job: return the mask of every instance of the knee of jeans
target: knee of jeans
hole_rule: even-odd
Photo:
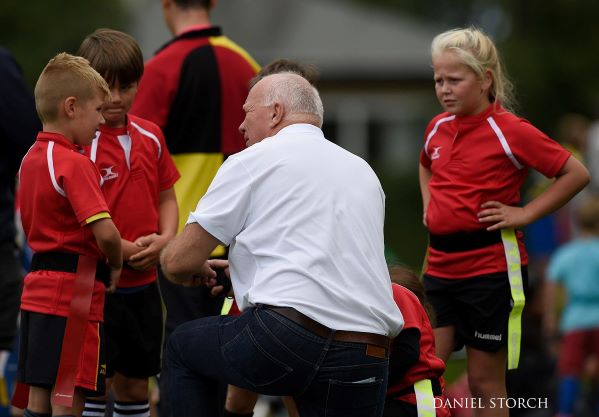
[[[169,367],[178,363],[179,359],[179,347],[180,345],[179,340],[182,336],[181,337],[181,332],[175,329],[172,334],[168,338],[166,344],[166,351],[164,356]]]

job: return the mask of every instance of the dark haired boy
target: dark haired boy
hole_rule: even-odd
[[[178,209],[173,186],[179,176],[166,146],[160,128],[152,122],[127,114],[136,95],[138,83],[143,73],[143,57],[137,42],[125,33],[109,29],[99,29],[85,38],[78,51],[107,80],[113,99],[102,108],[105,123],[100,126],[99,132],[87,151],[103,175],[104,185],[103,190],[115,223],[121,234],[125,266],[116,293],[107,297],[105,310],[107,349],[107,377],[112,379],[112,386],[115,396],[114,416],[149,417],[148,391],[148,378],[160,373],[163,332],[162,305],[156,279],[159,252],[176,233],[178,221]],[[87,400],[83,416],[104,415],[105,400]]]

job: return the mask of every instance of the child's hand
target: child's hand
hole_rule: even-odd
[[[130,257],[127,263],[133,268],[144,271],[154,267],[159,261],[160,252],[168,242],[168,239],[161,235],[154,233],[150,235],[140,237],[135,240],[134,244],[143,249]]]
[[[482,204],[481,207],[484,209],[477,214],[479,221],[483,223],[493,223],[491,226],[487,227],[487,231],[509,228],[519,228],[529,224],[528,216],[524,208],[520,207],[508,206],[496,201],[490,201]]]
[[[121,244],[123,255],[123,259],[127,261],[134,255],[144,249],[138,246],[133,242],[129,241],[125,239],[121,239]]]
[[[106,289],[107,294],[108,293],[114,293],[116,289],[117,285],[119,281],[122,268],[115,268],[111,267],[110,270],[110,280],[109,285]]]

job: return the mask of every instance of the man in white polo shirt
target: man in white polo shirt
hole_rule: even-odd
[[[162,267],[171,281],[185,285],[203,283],[217,275],[211,267],[222,266],[218,261],[206,261],[216,244],[230,245],[229,256],[230,275],[236,299],[243,314],[237,318],[224,316],[199,319],[178,327],[168,342],[168,366],[171,373],[170,393],[174,416],[219,415],[216,399],[208,396],[206,387],[218,380],[265,394],[294,396],[301,416],[322,416],[365,417],[382,415],[387,376],[389,340],[401,330],[403,319],[393,300],[388,272],[383,253],[384,194],[377,177],[366,162],[327,140],[321,132],[323,108],[317,91],[298,74],[282,73],[265,77],[251,89],[244,107],[246,117],[240,127],[249,148],[228,158],[218,172],[207,192],[190,215],[184,231],[162,253]]]

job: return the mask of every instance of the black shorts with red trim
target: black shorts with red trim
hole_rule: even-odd
[[[145,378],[156,375],[160,372],[164,325],[163,321],[162,302],[157,284],[154,282],[140,289],[119,289],[115,294],[107,294],[104,313],[107,353],[107,376],[112,377],[117,372],[129,378]]]
[[[485,351],[494,352],[507,345],[508,320],[513,304],[510,287],[509,278],[507,272],[495,273],[466,278],[442,278],[424,274],[423,281],[428,299],[434,308],[436,316],[436,328],[451,326],[455,326],[457,343],[454,350],[458,350],[464,345]],[[528,287],[528,275],[526,266],[521,266],[524,290],[526,296]]]
[[[17,377],[18,381],[25,384],[49,389],[55,385],[67,319],[64,317],[21,310],[19,355]],[[75,386],[85,389],[88,393],[103,394],[105,390],[105,380],[106,368],[104,346],[104,330],[101,322],[88,322],[84,342],[79,361],[79,369],[76,377]]]

